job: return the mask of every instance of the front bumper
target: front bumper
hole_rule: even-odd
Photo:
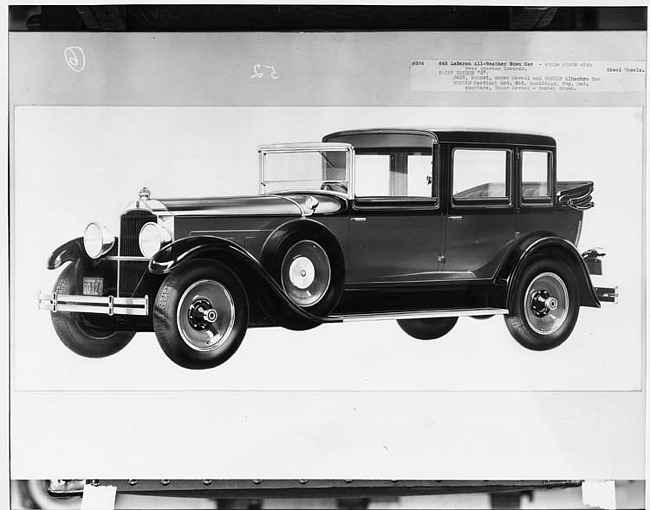
[[[56,293],[50,294],[39,294],[39,309],[54,312],[74,312],[102,314],[111,316],[116,315],[149,316],[149,301],[148,296],[140,298],[105,296],[65,295]]]

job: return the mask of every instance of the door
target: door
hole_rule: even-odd
[[[445,156],[450,163],[449,196],[446,221],[446,236],[443,261],[443,272],[448,279],[471,279],[492,277],[500,260],[501,255],[517,237],[517,211],[515,201],[513,150],[507,147],[474,145],[449,147]]]
[[[421,283],[434,279],[439,269],[439,258],[443,240],[442,229],[442,217],[438,198],[439,180],[437,165],[433,164],[433,151],[425,149],[401,149],[392,151],[357,151],[355,158],[355,193],[350,218],[347,264],[347,280],[350,284],[388,286],[395,284]]]

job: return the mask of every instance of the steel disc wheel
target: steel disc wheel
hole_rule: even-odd
[[[231,294],[222,284],[213,280],[205,279],[196,282],[189,286],[180,299],[177,311],[177,323],[179,332],[184,342],[192,349],[199,351],[212,351],[218,349],[230,335],[235,321],[235,305]]]
[[[563,281],[557,274],[550,272],[544,272],[535,277],[530,283],[524,295],[523,308],[527,322],[534,332],[541,335],[551,335],[560,329],[568,316],[569,302],[569,294],[566,286]]]
[[[216,367],[229,359],[238,349],[245,335],[248,325],[248,298],[242,283],[234,272],[226,266],[215,261],[207,259],[197,259],[180,269],[169,274],[162,283],[155,298],[153,314],[153,324],[157,339],[166,355],[175,363],[183,367],[193,369],[204,369]]]
[[[300,306],[305,307],[313,306],[323,299],[329,288],[331,279],[331,266],[326,252],[318,243],[308,240],[296,242],[287,252],[281,266],[281,282],[284,289],[292,300]]]
[[[538,352],[558,347],[569,337],[577,321],[580,305],[580,295],[578,285],[571,267],[562,260],[544,259],[540,257],[528,264],[513,283],[509,313],[503,317],[512,336],[524,347]]]

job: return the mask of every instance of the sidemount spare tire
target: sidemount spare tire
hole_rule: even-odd
[[[167,276],[159,289],[155,300],[153,318],[154,330],[162,349],[172,361],[180,366],[191,369],[205,369],[215,367],[227,361],[238,349],[245,335],[248,325],[248,298],[241,281],[229,268],[220,263],[206,259],[199,259]]]
[[[91,323],[83,313],[58,311],[51,313],[51,319],[56,333],[64,345],[80,356],[91,358],[100,358],[109,356],[122,350],[134,337],[135,332],[129,331],[118,331],[101,327]],[[62,295],[66,294],[71,295],[77,294],[77,264],[71,263],[63,269],[54,286],[53,292]]]
[[[336,238],[322,227],[317,227],[309,220],[295,222],[286,229],[280,229],[271,236],[265,245],[261,259],[262,264],[295,304],[311,314],[325,318],[337,305],[342,295],[345,275],[345,266],[343,254]],[[264,309],[273,312],[273,303],[261,296],[261,302]]]

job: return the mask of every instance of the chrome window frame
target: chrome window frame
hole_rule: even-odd
[[[521,208],[540,207],[553,207],[557,199],[557,183],[555,164],[555,156],[553,151],[549,148],[533,148],[523,147],[519,149],[517,158],[519,167],[518,169],[519,175],[519,199]],[[548,195],[536,197],[523,197],[524,171],[524,160],[523,156],[525,152],[536,153],[547,153],[547,187],[549,191]]]
[[[316,143],[306,143],[274,144],[262,145],[258,147],[259,161],[259,195],[266,195],[265,164],[265,158],[267,154],[276,153],[325,152],[323,151],[340,152],[346,151],[346,164],[348,188],[346,197],[351,200],[354,198],[354,149],[352,145],[345,143],[322,142]]]
[[[515,180],[514,176],[515,172],[515,148],[509,146],[495,145],[491,144],[479,145],[461,143],[457,145],[452,146],[449,156],[449,182],[448,186],[449,194],[449,203],[451,209],[478,208],[501,209],[514,209]],[[506,197],[492,197],[460,199],[455,198],[454,194],[455,166],[455,153],[458,151],[485,151],[504,152],[506,156],[505,163],[505,177],[504,181],[506,192]]]
[[[391,195],[357,195],[353,189],[353,196],[357,205],[362,204],[368,204],[384,202],[384,206],[391,203],[396,206],[401,203],[405,206],[412,204],[422,208],[438,210],[441,206],[441,160],[440,149],[435,148],[440,145],[435,141],[431,147],[431,173],[432,183],[431,196]],[[407,156],[423,153],[426,149],[422,149],[414,148],[412,152],[401,149],[379,149],[360,149],[359,155],[385,154],[390,155],[398,153],[403,153]],[[353,153],[353,161],[356,161],[357,152]],[[408,163],[406,167],[408,170]]]

